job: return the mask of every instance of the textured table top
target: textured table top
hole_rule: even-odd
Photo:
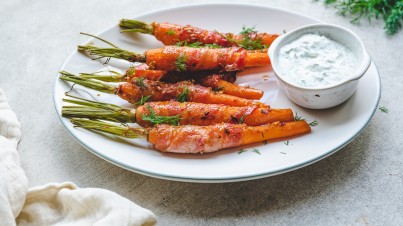
[[[51,182],[71,181],[82,187],[98,187],[112,190],[154,212],[158,218],[159,225],[232,225],[236,224],[257,225],[324,225],[403,225],[403,130],[403,106],[401,98],[403,87],[403,31],[394,36],[386,36],[382,29],[382,21],[362,22],[360,26],[352,25],[348,19],[339,16],[333,8],[324,6],[322,2],[294,0],[250,1],[257,4],[287,9],[325,21],[347,27],[361,36],[371,56],[378,67],[382,81],[382,96],[379,106],[388,108],[389,114],[377,110],[368,126],[348,145],[333,155],[314,164],[292,172],[267,178],[243,182],[216,184],[185,183],[152,178],[125,170],[101,159],[87,151],[73,139],[61,124],[55,111],[52,99],[53,85],[58,69],[80,41],[79,32],[84,31],[95,34],[113,25],[121,18],[130,18],[148,11],[197,2],[181,0],[171,1],[82,1],[78,0],[42,1],[7,0],[0,3],[0,14],[0,69],[0,86],[5,92],[22,125],[23,138],[19,145],[22,165],[26,172],[30,186],[40,185]],[[247,2],[234,0],[226,2]]]

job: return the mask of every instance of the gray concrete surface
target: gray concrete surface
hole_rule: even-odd
[[[321,1],[299,0],[248,1],[254,3],[288,9],[349,28],[361,36],[378,67],[382,81],[382,97],[379,105],[388,108],[389,114],[378,110],[369,124],[357,138],[337,153],[317,163],[292,172],[268,178],[243,182],[219,184],[202,184],[175,182],[151,178],[127,171],[109,163],[88,152],[71,137],[61,124],[55,112],[52,100],[53,82],[60,66],[81,40],[78,33],[82,31],[97,33],[113,25],[122,17],[132,17],[145,12],[177,5],[198,2],[181,0],[169,1],[160,0],[156,1],[113,1],[101,0],[97,1],[67,0],[55,1],[3,0],[0,4],[0,86],[5,92],[22,125],[23,137],[19,147],[22,163],[28,177],[30,186],[40,185],[50,182],[74,181],[79,187],[99,187],[112,190],[153,211],[158,217],[159,225],[403,225],[403,137],[402,133],[403,103],[401,99],[403,86],[403,32],[391,37],[386,36],[381,28],[382,22],[373,21],[369,24],[364,20],[360,26],[351,25],[348,19],[339,16],[333,8],[326,8]],[[248,2],[231,0],[227,2]]]

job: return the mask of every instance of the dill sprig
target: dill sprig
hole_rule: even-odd
[[[186,64],[187,60],[185,55],[183,54],[182,54],[176,59],[175,64],[175,66],[177,71],[183,72],[187,70],[187,66]]]
[[[379,110],[384,113],[388,113],[388,109],[385,107],[379,107]]]
[[[255,27],[248,27],[242,26],[242,31],[238,34],[242,35],[242,40],[238,41],[234,39],[232,34],[226,35],[219,32],[215,30],[216,34],[217,33],[230,42],[235,43],[239,46],[245,49],[250,50],[261,50],[267,48],[267,46],[262,43],[262,39],[261,38],[253,39],[250,37],[258,32],[255,29]]]
[[[189,101],[189,96],[190,90],[186,87],[188,86],[184,86],[182,87],[183,89],[182,91],[179,95],[177,99],[177,101],[183,103],[181,102],[185,102]]]
[[[243,48],[249,50],[264,49],[268,47],[262,43],[262,38],[252,39],[251,36],[252,35],[257,33],[257,30],[255,30],[255,26],[253,27],[247,27],[243,26],[242,29],[242,31],[240,33],[243,37],[242,41],[238,44]]]
[[[148,101],[147,100],[152,96],[148,95],[150,96],[144,96],[146,97],[142,96],[141,99],[137,102],[134,104],[140,106],[146,104],[144,103]]]
[[[225,88],[221,86],[217,86],[219,87],[212,87],[212,91],[216,93],[217,93],[223,90]]]
[[[299,115],[298,114],[296,111],[294,118],[294,121],[306,121],[306,119]],[[315,120],[309,123],[307,123],[311,126],[317,126],[319,124],[317,120],[315,118]]]
[[[247,151],[247,149],[242,149],[237,152],[238,154],[238,155]]]
[[[138,87],[143,88],[145,86],[144,81],[145,78],[143,77],[138,77],[140,78],[136,78],[136,82],[137,86],[140,86]]]
[[[177,41],[179,42],[175,43],[175,46],[185,46],[195,48],[209,48],[211,49],[222,48],[224,47],[219,45],[214,43],[212,44],[204,44],[200,42],[196,41],[198,42],[189,43],[186,41]]]
[[[361,19],[365,17],[369,20],[373,18],[378,19],[380,16],[384,21],[384,28],[386,33],[390,35],[395,34],[402,29],[403,11],[403,0],[324,0],[325,4],[333,4],[337,8],[339,13],[344,16],[350,15],[353,16],[352,23],[357,24],[359,23]]]
[[[179,125],[180,117],[180,115],[170,116],[164,116],[156,115],[156,114],[149,104],[147,104],[146,107],[149,112],[149,114],[148,115],[144,114],[141,115],[142,119],[145,121],[149,122],[154,125],[162,124]]]
[[[252,151],[260,155],[261,155],[261,154],[259,150],[255,148],[253,148]]]

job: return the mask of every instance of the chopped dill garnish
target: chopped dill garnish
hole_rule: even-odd
[[[223,90],[225,88],[221,86],[217,86],[219,87],[213,87],[212,90],[213,92],[217,93]]]
[[[254,148],[253,149],[252,151],[260,155],[261,155],[260,151],[258,149]]]
[[[253,33],[257,33],[257,30],[255,30],[255,26],[251,27],[248,27],[244,26],[243,25],[242,30],[239,34],[243,35],[247,35]]]
[[[143,77],[138,77],[140,78],[136,78],[136,82],[137,86],[139,86],[141,88],[145,86],[144,81],[145,78]]]
[[[287,154],[284,152],[279,152],[282,154]]]
[[[152,96],[146,96],[144,97],[143,95],[139,101],[134,104],[139,106],[144,105],[144,103]]]
[[[238,154],[238,155],[247,151],[247,149],[242,149],[237,152]]]
[[[177,41],[179,42],[175,43],[175,46],[185,46],[195,48],[202,48],[204,47],[213,49],[218,48],[223,48],[223,47],[219,45],[214,43],[212,44],[204,44],[200,42],[189,43],[186,41]]]
[[[170,116],[164,116],[156,115],[154,111],[151,107],[150,104],[147,104],[146,107],[149,112],[149,114],[148,115],[142,114],[141,116],[144,121],[147,121],[153,124],[154,125],[162,124],[179,125],[180,117],[180,115]]]
[[[303,119],[301,115],[300,117],[296,111],[294,118],[294,121],[303,121],[306,119]]]
[[[256,29],[255,31],[255,26],[249,28],[244,26],[243,25],[242,30],[240,33],[243,37],[242,41],[237,43],[243,48],[249,50],[264,49],[268,47],[262,43],[262,39],[260,38],[255,39],[251,39],[250,35],[255,33],[256,35],[257,31]]]
[[[388,113],[388,109],[385,107],[379,107],[379,110],[384,113]]]
[[[181,88],[183,88],[182,92],[179,95],[177,99],[178,102],[185,102],[189,101],[189,96],[190,90],[186,87],[188,86],[184,86]]]
[[[217,44],[213,43],[214,44],[205,44],[204,46],[212,49],[221,48],[222,48],[224,47]]]
[[[289,144],[289,140],[288,140],[283,143],[288,146]]]
[[[244,115],[242,115],[239,120],[239,124],[243,124],[244,120],[243,121]]]
[[[175,35],[175,31],[173,30],[169,30],[165,33],[171,36]]]
[[[183,54],[182,54],[176,59],[175,64],[175,66],[177,71],[181,71],[182,72],[187,70],[187,66],[186,64],[187,60],[185,55]]]
[[[309,123],[307,123],[311,126],[317,126],[318,124],[318,122],[315,118],[315,120]]]
[[[286,34],[287,32],[284,28],[283,30],[283,34]]]

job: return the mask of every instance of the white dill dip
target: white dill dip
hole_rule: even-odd
[[[282,77],[292,84],[308,88],[327,87],[348,79],[352,74],[353,76],[357,64],[357,60],[354,54],[347,47],[324,36],[317,33],[310,33],[303,35],[289,44],[285,45],[280,49],[278,59],[278,64],[280,68],[280,72]]]

